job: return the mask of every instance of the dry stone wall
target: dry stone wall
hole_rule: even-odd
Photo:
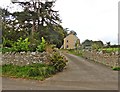
[[[93,52],[88,51],[84,51],[83,57],[87,58],[85,59],[93,60],[93,61],[101,63],[111,67],[115,66],[119,66],[118,61],[119,63],[119,58],[120,56],[115,54],[103,53],[105,54],[101,53]]]
[[[23,52],[17,53],[19,52],[15,53],[16,52],[9,53],[11,52],[3,54],[2,55],[2,64],[7,64],[22,65],[26,65],[34,63],[49,63],[49,58],[50,54],[46,52],[41,53],[39,52]]]

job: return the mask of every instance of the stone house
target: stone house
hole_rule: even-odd
[[[64,41],[63,48],[66,49],[75,49],[80,47],[80,39],[75,35],[71,33],[66,37],[65,36]]]

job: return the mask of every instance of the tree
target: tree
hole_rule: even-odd
[[[110,47],[111,46],[110,42],[106,42],[107,46]]]
[[[85,48],[83,49],[87,48],[91,48],[92,44],[93,41],[91,40],[86,39],[83,43],[82,41],[82,48]]]
[[[7,18],[5,18],[6,23],[5,21],[6,26],[4,26],[4,32],[3,30],[4,35],[3,35],[4,37],[10,39],[8,40],[17,41],[21,36],[24,40],[27,36],[28,37],[31,43],[36,44],[35,41],[41,39],[41,37],[44,37],[48,43],[53,44],[54,44],[58,47],[61,47],[62,43],[63,45],[63,40],[67,33],[66,32],[63,27],[62,27],[60,23],[61,23],[61,19],[59,17],[58,11],[53,10],[53,8],[55,1],[49,1],[45,0],[45,2],[43,2],[40,0],[32,0],[29,2],[19,2],[17,1],[13,2],[13,4],[22,6],[23,10],[21,11],[16,11],[12,13],[6,13]],[[11,17],[11,18],[9,17],[10,15]]]
[[[104,45],[102,41],[96,41],[88,40],[89,39],[85,40],[82,44],[83,48],[89,48],[96,49],[96,50],[103,47]]]
[[[103,47],[104,45],[102,41],[93,41],[92,45],[94,46],[92,47],[98,49]],[[96,46],[95,47],[95,45],[96,45]]]
[[[99,45],[95,43],[92,44],[92,49],[94,50],[98,50],[99,49]]]
[[[29,17],[31,22],[32,22],[32,27],[31,34],[33,35],[35,31],[40,31],[42,36],[44,35],[42,31],[43,27],[46,26],[46,25],[50,27],[54,25],[59,25],[59,24],[61,21],[59,17],[59,14],[56,13],[59,11],[55,11],[51,8],[54,6],[55,1],[49,1],[45,0],[45,2],[43,2],[39,0],[36,2],[36,0],[32,0],[29,2],[19,2],[21,6],[23,6],[24,11],[23,16],[27,15],[26,16],[28,20],[28,16]],[[26,20],[25,18],[25,21],[23,20],[24,23]],[[25,14],[26,12],[27,14]],[[20,17],[22,17],[21,15]]]
[[[76,32],[72,30],[72,32],[71,30],[69,34],[77,35],[77,33]]]

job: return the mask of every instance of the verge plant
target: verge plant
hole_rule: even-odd
[[[40,52],[41,52],[45,51],[46,43],[45,39],[43,38],[45,37],[40,38],[42,39],[42,42],[38,45],[36,50]]]
[[[24,41],[21,37],[17,40],[18,41],[14,43],[12,47],[14,50],[14,51],[18,52],[25,51],[29,51],[29,45],[30,43],[28,38],[24,39]]]
[[[52,56],[50,57],[51,63],[50,61],[50,65],[55,67],[56,72],[59,72],[63,71],[64,67],[65,69],[66,64],[68,61],[62,56],[57,52],[54,52]]]

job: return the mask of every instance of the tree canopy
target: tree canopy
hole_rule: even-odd
[[[103,47],[104,45],[102,41],[94,41],[86,39],[82,44],[83,48],[86,48],[87,46],[93,49],[98,49]]]
[[[23,10],[21,11],[16,11],[12,13],[6,9],[1,9],[2,11],[2,16],[3,26],[2,24],[3,37],[8,40],[15,41],[21,37],[22,37],[24,40],[27,36],[31,42],[35,44],[36,41],[40,41],[41,37],[44,37],[47,42],[47,43],[51,44],[55,44],[57,47],[61,47],[62,43],[63,45],[63,40],[67,33],[64,29],[61,24],[62,22],[59,16],[58,11],[57,11],[53,9],[55,2],[55,1],[44,0],[44,2],[40,0],[36,1],[37,0],[32,0],[29,2],[13,2],[13,4],[17,5],[22,6]]]

